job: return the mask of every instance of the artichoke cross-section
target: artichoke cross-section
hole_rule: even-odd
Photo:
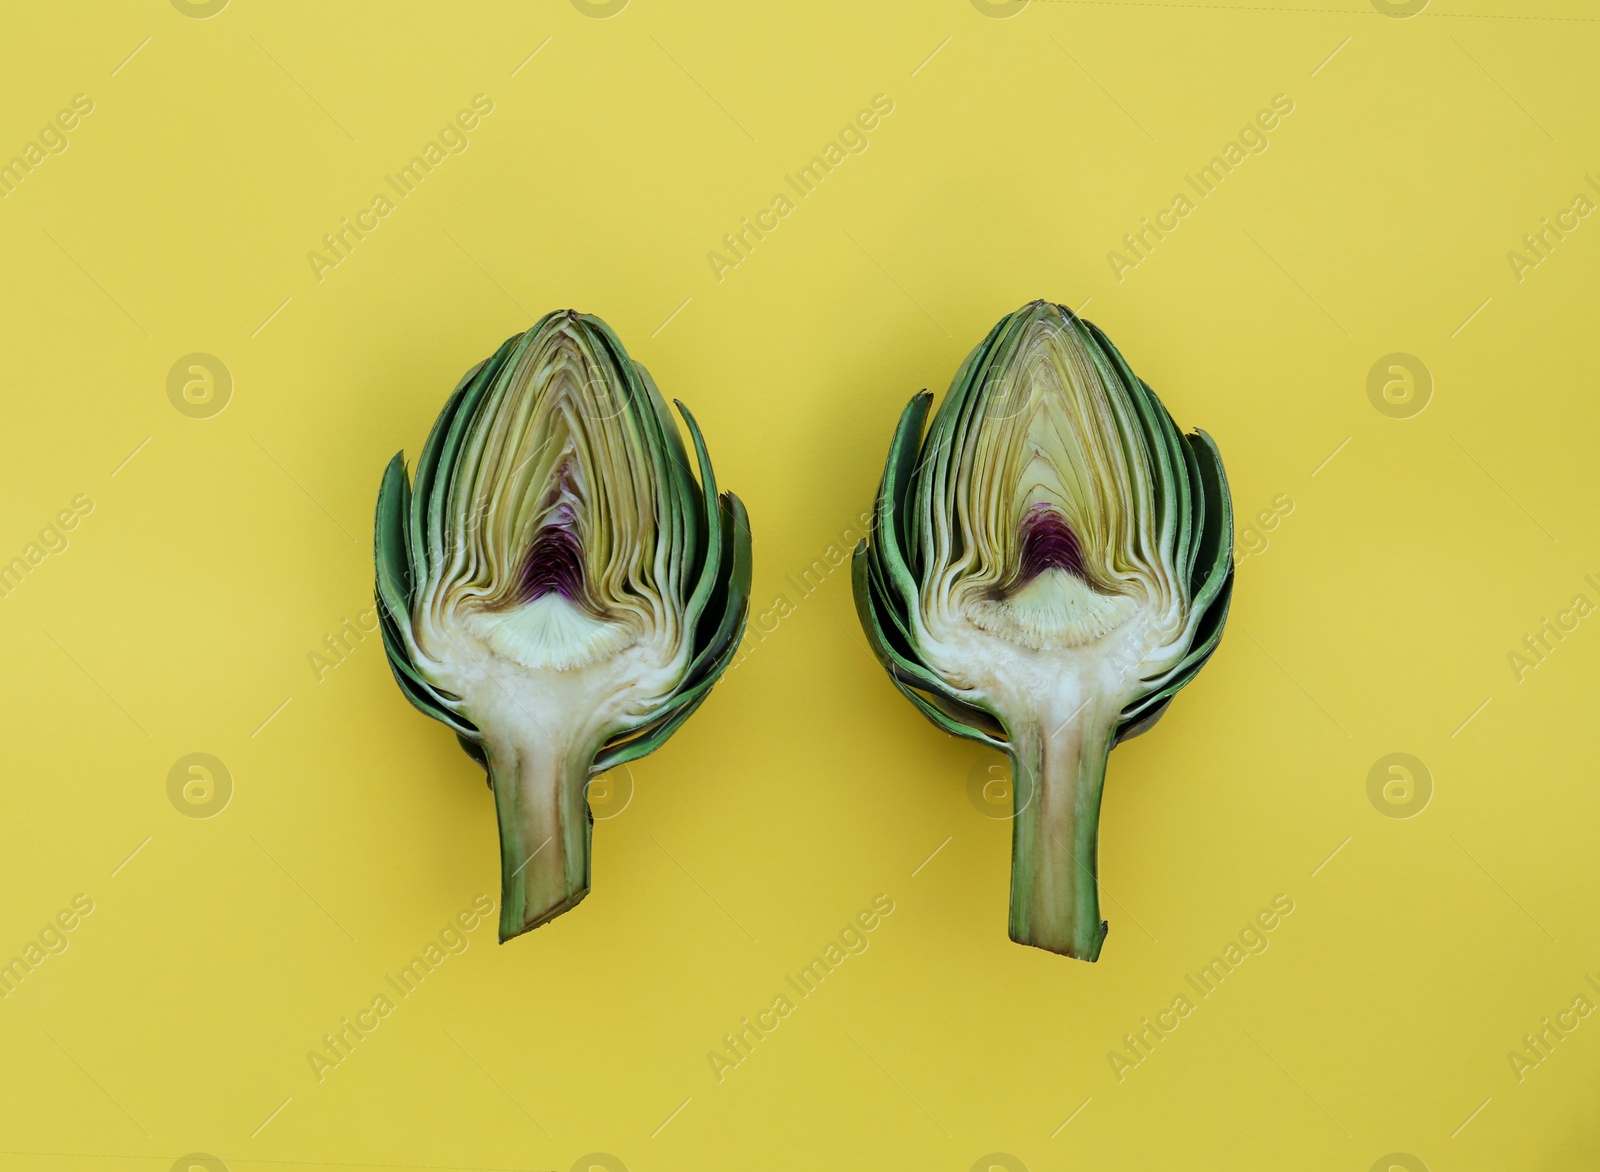
[[[696,710],[732,657],[748,614],[752,545],[745,508],[732,493],[719,494],[705,443],[691,413],[677,404],[694,446],[692,458],[654,382],[600,318],[565,310],[547,315],[467,373],[443,407],[409,478],[400,453],[383,473],[375,529],[376,594],[384,644],[396,681],[411,704],[455,731],[463,749],[486,769],[498,816],[502,872],[501,941],[538,927],[576,905],[589,892],[592,819],[585,792],[592,777],[657,749]]]
[[[1163,405],[1103,333],[1065,308],[1039,300],[1003,318],[965,361],[930,424],[931,395],[915,395],[901,417],[877,496],[871,533],[854,551],[853,580],[857,610],[873,650],[899,690],[939,728],[1006,752],[1012,761],[1014,802],[1010,933],[1012,940],[1093,962],[1107,935],[1097,891],[1098,822],[1108,754],[1116,744],[1149,728],[1218,647],[1233,580],[1231,502],[1218,448],[1205,432],[1180,433]]]

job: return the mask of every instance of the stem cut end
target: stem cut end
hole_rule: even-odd
[[[513,888],[508,884],[503,886],[499,932],[499,942],[503,944],[516,937],[543,926],[573,908],[589,894],[589,885],[585,882],[582,886],[567,892],[556,901],[540,910],[518,909],[513,907]],[[519,886],[517,896],[527,895]]]
[[[1018,926],[1014,915],[1010,933],[1011,940],[1019,944],[1040,948],[1057,954],[1092,963],[1097,961],[1110,927],[1107,921],[1099,921],[1098,925],[1085,925],[1082,930],[1065,935],[1044,930],[1042,925]]]

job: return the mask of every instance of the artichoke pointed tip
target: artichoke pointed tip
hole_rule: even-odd
[[[567,308],[553,311],[543,317],[535,326],[535,331],[540,327],[552,330],[569,338],[575,334],[582,332],[589,316],[574,308]]]

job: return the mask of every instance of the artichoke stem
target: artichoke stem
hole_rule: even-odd
[[[1013,820],[1013,859],[1009,934],[1013,941],[1093,963],[1099,954],[1109,926],[1101,919],[1097,886],[1097,848],[1099,815],[1106,765],[1115,728],[1096,718],[1092,710],[1068,719],[1052,732],[1047,722],[1018,736],[1013,747],[1013,794],[1019,808]]]
[[[494,794],[501,846],[502,890],[499,938],[502,943],[546,923],[578,904],[589,892],[592,816],[586,803],[587,758],[556,742],[525,745],[487,745],[490,781]]]

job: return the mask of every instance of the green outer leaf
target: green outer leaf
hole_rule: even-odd
[[[487,753],[481,743],[458,732],[457,739],[459,744],[463,751],[484,769],[486,782],[492,791],[493,787],[493,781],[489,774],[489,761]]]
[[[1205,576],[1191,598],[1191,613],[1197,616],[1194,636],[1187,654],[1172,670],[1155,682],[1154,689],[1123,710],[1118,729],[1118,741],[1134,736],[1153,725],[1175,693],[1193,679],[1218,646],[1230,605],[1234,574],[1231,500],[1219,451],[1208,433],[1199,431],[1183,437],[1196,471],[1196,495],[1204,504],[1207,513],[1196,540],[1197,571],[1204,567]]]
[[[925,391],[913,397],[904,410],[894,438],[874,511],[874,541],[859,544],[852,565],[853,591],[864,628],[876,654],[901,692],[939,727],[955,734],[998,746],[1004,743],[1003,727],[997,717],[964,699],[928,668],[895,649],[898,642],[910,652],[918,595],[918,577],[902,552],[903,531],[913,512],[908,506],[919,469],[917,460],[922,432],[933,398]]]
[[[417,570],[428,571],[442,554],[442,533],[429,524],[436,511],[432,506],[437,495],[442,510],[445,492],[435,492],[436,485],[448,486],[451,470],[470,419],[517,343],[527,336],[526,332],[507,339],[491,357],[471,368],[458,384],[431,430],[416,464],[411,502],[409,551],[415,587]]]
[[[696,685],[708,676],[714,678],[726,667],[741,639],[749,609],[753,570],[751,536],[748,516],[742,501],[732,493],[723,493],[719,500],[719,527],[721,531],[722,573],[715,593],[721,602],[703,614],[697,638],[704,632],[703,645],[691,662],[685,677],[685,687]],[[715,625],[707,625],[713,612],[717,615]]]
[[[448,698],[425,681],[412,660],[410,648],[399,624],[410,623],[412,581],[407,550],[408,539],[404,519],[409,508],[411,492],[401,455],[397,453],[387,466],[378,497],[375,526],[376,600],[385,652],[392,671],[403,693],[419,710],[455,729],[459,735],[476,735],[476,726],[455,714]]]
[[[406,696],[420,711],[445,723],[463,735],[475,735],[478,731],[474,725],[455,714],[444,698],[443,694],[422,680],[411,663],[403,638],[379,599],[380,628],[388,661],[397,682]]]
[[[917,660],[909,624],[901,618],[888,598],[880,576],[868,557],[865,572],[866,598],[872,609],[870,617],[875,626],[869,633],[881,646],[886,666],[897,681],[921,693],[929,693],[925,699],[951,719],[974,728],[988,736],[1005,738],[1003,724],[998,716],[975,704],[948,687],[940,677]],[[857,572],[852,565],[852,581]]]
[[[1134,374],[1124,358],[1106,335],[1091,323],[1084,323],[1118,373],[1125,392],[1136,408],[1144,431],[1144,439],[1158,466],[1157,502],[1161,513],[1162,548],[1178,571],[1177,580],[1187,591],[1195,538],[1193,488],[1184,440],[1167,410],[1151,387]]]
[[[667,708],[645,724],[615,736],[599,751],[589,771],[596,774],[642,757],[660,747],[703,702],[732,659],[743,632],[748,613],[752,571],[750,530],[743,504],[732,493],[724,493],[721,498],[723,528],[722,547],[728,551],[726,585],[719,591],[722,601],[721,616],[705,647],[694,657],[682,683],[667,702]]]
[[[901,549],[905,540],[905,528],[913,519],[905,506],[910,497],[911,486],[916,476],[923,431],[933,399],[930,393],[922,391],[908,402],[894,435],[874,511],[875,551],[881,551],[879,558],[887,584],[892,584],[904,605],[915,606],[918,595],[918,581]]]
[[[696,420],[687,407],[678,399],[673,402],[689,429],[696,453],[700,480],[699,491],[700,503],[703,509],[707,541],[705,548],[694,551],[694,556],[702,567],[702,573],[685,607],[685,622],[693,627],[699,619],[719,582],[722,571],[723,526],[720,522],[718,497],[714,473],[704,441]]]
[[[993,721],[993,717],[957,700],[931,672],[897,654],[890,646],[883,632],[869,580],[867,540],[863,539],[857,546],[852,559],[852,585],[858,613],[872,650],[889,675],[896,688],[930,721],[945,732],[1004,750],[1008,744],[1002,732],[998,735],[979,726],[978,717]],[[946,712],[932,697],[946,699],[966,709],[967,720],[961,719],[961,712]],[[927,686],[929,696],[915,689],[915,683]]]
[[[694,557],[703,539],[700,529],[701,492],[689,470],[687,454],[680,435],[655,384],[643,366],[632,360],[613,331],[600,319],[591,315],[579,315],[578,320],[593,333],[605,356],[627,390],[626,410],[630,421],[644,433],[646,446],[671,458],[655,462],[658,496],[666,504],[663,528],[681,558]]]
[[[991,330],[984,340],[964,361],[923,442],[913,483],[907,486],[900,505],[929,499],[930,495],[943,499],[944,473],[952,457],[957,437],[968,430],[964,413],[969,405],[981,399],[980,390],[985,385],[990,367],[1003,359],[1008,331],[1016,333],[1015,314],[1002,319]],[[906,542],[908,560],[919,568],[931,552],[933,537],[931,516],[908,516],[904,524],[909,527]]]

